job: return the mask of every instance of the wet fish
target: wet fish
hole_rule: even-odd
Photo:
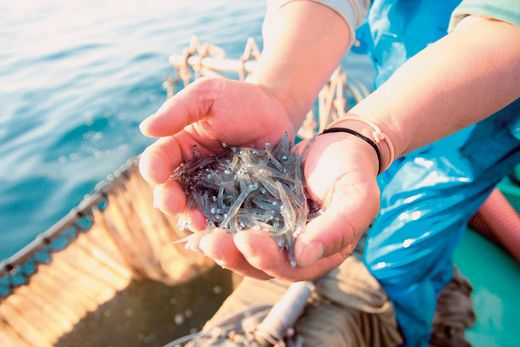
[[[292,146],[286,133],[274,148],[268,143],[261,149],[246,147],[230,147],[223,144],[223,152],[202,158],[194,147],[194,158],[177,168],[171,176],[179,182],[187,197],[189,206],[199,208],[206,217],[209,230],[218,227],[232,233],[249,230],[260,230],[270,233],[280,248],[287,252],[290,264],[296,266],[294,251],[294,239],[303,231],[308,220],[318,212],[319,208],[306,194],[302,167],[303,159],[291,151]]]

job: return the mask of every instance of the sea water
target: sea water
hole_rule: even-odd
[[[172,71],[168,63],[169,54],[182,52],[193,34],[225,49],[229,57],[238,58],[248,37],[253,36],[261,45],[261,27],[265,9],[265,1],[208,0],[200,1],[161,0],[147,1],[95,0],[25,0],[21,1],[5,1],[0,4],[0,260],[10,256],[62,217],[93,189],[95,184],[120,166],[129,158],[141,152],[152,141],[139,134],[138,123],[163,103],[167,94],[162,87],[163,78]],[[369,62],[362,56],[352,56],[345,61],[350,75],[366,83],[370,81]]]

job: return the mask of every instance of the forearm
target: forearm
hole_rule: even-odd
[[[350,33],[347,25],[341,16],[328,7],[309,1],[294,1],[282,7],[273,15],[264,32],[264,46],[260,61],[254,76],[250,80],[266,87],[277,97],[286,108],[296,128],[300,126],[306,113],[310,108],[317,94],[339,62],[349,45],[350,39]]]
[[[407,62],[382,86],[349,112],[364,117],[380,125],[393,142],[398,156],[430,143],[491,115],[520,96],[520,28],[498,21],[484,20],[469,25],[456,32],[450,34],[425,49]]]

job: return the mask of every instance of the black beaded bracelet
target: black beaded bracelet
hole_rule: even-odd
[[[354,130],[348,128],[338,127],[332,127],[334,128],[329,128],[324,130],[321,134],[334,133],[342,132],[347,133],[353,135],[363,140],[373,147],[376,153],[378,161],[378,175],[381,171],[381,154],[379,149],[377,145],[373,140]]]

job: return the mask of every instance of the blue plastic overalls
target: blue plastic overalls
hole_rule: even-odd
[[[372,273],[382,284],[395,306],[397,318],[407,346],[427,346],[438,294],[452,276],[452,255],[469,219],[476,211],[500,179],[506,175],[520,160],[520,98],[486,120],[400,158],[384,173],[379,178],[381,193],[381,209],[379,217],[369,232],[365,254],[365,263]],[[432,42],[446,35],[451,13],[460,1],[456,0],[431,1],[425,0],[376,0],[371,7],[366,25],[358,30],[358,38],[370,53],[377,71],[375,82],[376,87],[385,81],[402,63]]]

